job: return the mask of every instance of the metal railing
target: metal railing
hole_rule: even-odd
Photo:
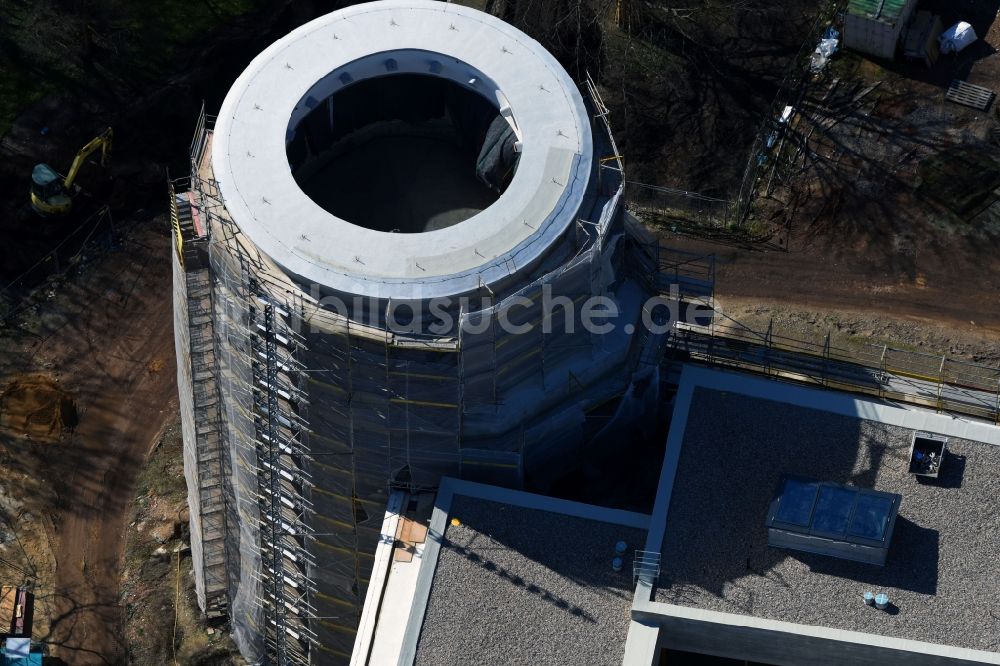
[[[650,585],[654,585],[658,580],[660,574],[661,558],[661,553],[656,551],[635,550],[633,561],[633,584],[637,583],[641,581]]]
[[[715,273],[715,255],[683,251],[661,246],[657,240],[645,241],[630,234],[627,238],[627,248],[629,259],[629,272],[645,286],[649,292],[669,296],[674,295],[682,299],[701,299],[711,302],[714,295]]]
[[[600,157],[600,165],[601,169],[610,168],[623,175],[624,171],[623,158],[614,138],[608,119],[610,112],[598,90],[596,84],[588,70],[585,74],[584,85],[597,113],[597,117],[602,120],[612,151],[612,155]]]
[[[184,267],[183,246],[183,235],[181,229],[179,208],[177,200],[177,185],[181,185],[182,189],[186,189],[187,179],[170,180],[169,175],[167,180],[169,201],[169,214],[171,227],[175,240],[175,249],[181,266]]]
[[[207,147],[209,133],[213,130],[216,118],[217,117],[206,113],[204,102],[203,102],[197,119],[189,151],[191,163],[192,174],[196,173],[199,165],[200,165]]]
[[[940,412],[957,413],[1000,424],[1000,368],[956,360],[946,356],[864,343],[853,345],[833,342],[828,333],[822,342],[777,334],[770,325],[767,330],[755,330],[729,317],[717,314],[709,326],[678,323],[671,344],[674,349],[688,355],[692,360],[738,368],[763,374],[930,408]]]

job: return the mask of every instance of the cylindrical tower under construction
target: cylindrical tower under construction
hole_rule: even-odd
[[[544,47],[494,16],[452,4],[425,0],[388,0],[357,5],[305,24],[261,53],[233,85],[216,119],[202,114],[191,148],[191,179],[171,192],[175,229],[175,319],[193,554],[199,603],[209,616],[228,617],[238,647],[251,663],[334,663],[349,660],[389,488],[433,490],[445,474],[540,489],[569,468],[585,438],[586,411],[624,393],[651,339],[634,332],[649,283],[632,279],[624,269],[627,245],[620,202],[623,175],[600,100],[588,78],[580,89]],[[595,297],[624,324],[608,334],[580,324],[581,306]]]

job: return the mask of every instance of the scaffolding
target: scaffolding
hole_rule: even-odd
[[[192,540],[200,606],[212,608],[207,590],[221,588],[234,639],[249,663],[336,663],[349,661],[390,490],[398,487],[414,492],[435,490],[442,476],[462,476],[515,486],[571,454],[583,441],[587,411],[626,391],[636,359],[626,335],[611,343],[581,326],[578,306],[595,294],[617,298],[620,290],[643,290],[624,273],[623,167],[606,122],[607,111],[588,78],[598,152],[607,157],[594,161],[593,189],[578,222],[559,246],[522,283],[496,295],[486,285],[457,316],[457,326],[439,335],[421,335],[363,323],[332,310],[306,292],[245,237],[226,212],[211,167],[213,120],[202,111],[191,147],[190,193],[171,196],[173,202],[186,202],[203,232],[195,241],[178,235],[176,264],[191,274],[178,327],[178,349],[206,350],[190,380],[179,382],[182,396],[191,395],[191,412],[207,414],[205,439],[185,429],[185,467],[190,487],[221,492],[221,504],[192,493]],[[545,307],[547,299],[573,305],[575,319]],[[213,390],[199,390],[196,377],[213,376]],[[531,328],[523,333],[507,332],[499,321]],[[202,441],[213,444],[215,457],[203,452]]]
[[[835,343],[828,333],[823,340],[810,340],[782,334],[771,323],[765,330],[756,330],[727,315],[715,312],[710,325],[682,324],[674,330],[670,345],[678,358],[719,366],[727,366],[776,378],[810,384],[919,406],[941,412],[965,415],[1000,424],[1000,368],[955,360],[944,356],[915,351],[897,349],[884,345]]]
[[[175,330],[177,334],[178,379],[185,447],[185,469],[192,523],[192,556],[196,569],[202,573],[196,579],[196,592],[199,603],[210,619],[225,616],[227,608],[226,552],[224,546],[226,511],[223,487],[222,449],[219,432],[219,405],[215,374],[215,351],[210,281],[203,240],[196,232],[191,205],[187,195],[177,195],[174,182],[169,182],[171,224],[173,231],[173,263]]]

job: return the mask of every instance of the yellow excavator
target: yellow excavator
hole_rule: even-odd
[[[113,135],[110,127],[85,145],[77,154],[65,178],[47,164],[37,164],[32,170],[31,205],[33,210],[41,216],[56,216],[68,214],[72,207],[72,198],[80,189],[73,185],[81,168],[89,156],[99,149],[101,150],[101,167],[105,166],[111,151]]]

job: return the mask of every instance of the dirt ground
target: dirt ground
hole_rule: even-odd
[[[788,67],[809,31],[819,4],[816,0],[742,0],[735,2],[672,0],[549,0],[457,0],[462,4],[486,8],[539,41],[560,60],[574,79],[581,82],[588,71],[595,80],[610,111],[610,120],[630,180],[724,196],[739,184],[751,143]]]
[[[983,112],[943,100],[945,90],[955,76],[993,87],[1000,78],[1000,2],[993,0],[926,1],[920,4],[942,14],[945,25],[957,17],[972,21],[983,40],[959,55],[944,55],[931,70],[920,63],[882,63],[847,52],[836,54],[828,70],[804,90],[770,193],[763,181],[758,216],[782,219],[789,229],[782,249],[719,244],[663,232],[664,244],[718,255],[717,292],[722,299],[740,303],[759,302],[813,312],[861,312],[936,328],[943,325],[955,334],[984,341],[984,359],[990,358],[989,345],[1000,333],[1000,163],[995,152],[1000,123],[995,107]],[[946,354],[953,345],[930,336],[923,342]]]
[[[78,420],[75,402],[72,397],[44,375],[27,375],[18,378],[10,383],[0,396],[0,430],[14,433],[21,436],[27,441],[39,443],[54,443],[60,440],[64,430],[74,428]]]
[[[124,247],[75,278],[43,292],[39,302],[3,332],[0,342],[0,375],[5,407],[0,443],[3,479],[24,479],[26,487],[17,494],[22,522],[28,512],[46,527],[25,549],[28,560],[55,573],[34,575],[37,602],[35,638],[49,645],[51,655],[66,664],[120,663],[126,653],[121,634],[120,574],[126,523],[135,496],[136,480],[151,446],[176,413],[174,356],[170,294],[169,242],[164,221],[136,230]]]
[[[881,248],[878,253],[864,253],[826,237],[810,238],[807,231],[793,232],[788,251],[751,249],[717,244],[661,232],[664,244],[688,250],[716,254],[716,293],[718,297],[787,304],[818,312],[829,310],[874,312],[918,322],[934,322],[947,325],[958,331],[977,331],[986,336],[1000,336],[1000,258],[985,256],[970,260],[968,256],[931,255],[917,274],[891,264],[892,247]]]
[[[183,476],[182,441],[179,417],[175,417],[162,434],[138,479],[137,499],[133,506],[129,523],[123,575],[122,600],[125,614],[124,633],[129,663],[140,665],[175,663],[198,666],[224,666],[244,664],[225,632],[206,626],[197,606],[189,545],[187,494]]]
[[[879,347],[886,345],[900,350],[947,356],[952,359],[995,367],[1000,365],[1000,334],[977,326],[960,327],[927,318],[908,318],[877,310],[863,310],[834,307],[814,307],[788,302],[723,296],[717,300],[723,312],[756,331],[766,331],[770,325],[776,334],[821,345],[829,333],[831,346],[841,349],[848,349],[871,345]]]

